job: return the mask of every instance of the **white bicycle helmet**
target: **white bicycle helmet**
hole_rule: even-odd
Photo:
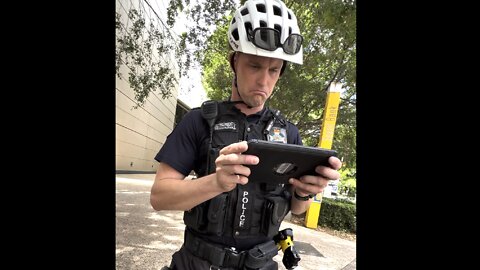
[[[298,64],[303,64],[303,57],[302,48],[303,37],[301,36],[296,17],[292,11],[280,0],[247,0],[244,5],[237,9],[230,24],[228,32],[228,40],[233,50],[249,54],[281,59]]]

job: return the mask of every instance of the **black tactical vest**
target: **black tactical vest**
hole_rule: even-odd
[[[290,209],[290,200],[291,196],[284,185],[271,185],[255,183],[249,183],[245,185],[239,185],[230,192],[226,192],[200,204],[184,213],[184,221],[187,228],[216,242],[224,236],[232,237],[238,239],[247,238],[270,239],[276,234],[283,219]],[[215,160],[218,156],[218,152],[224,147],[233,143],[250,139],[273,140],[287,142],[287,124],[283,117],[277,111],[266,108],[257,123],[249,123],[245,115],[230,102],[217,102],[218,115],[212,123],[212,138],[211,145],[203,146],[202,149],[210,149],[209,154],[210,166],[205,159],[198,173],[200,177],[215,171]],[[267,126],[271,127],[268,133],[265,130]],[[209,139],[205,143],[210,143]]]

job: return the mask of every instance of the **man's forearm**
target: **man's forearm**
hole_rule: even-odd
[[[220,188],[215,183],[216,174],[210,174],[210,175],[194,180],[172,179],[168,178],[156,180],[152,187],[150,199],[152,207],[156,210],[188,210],[203,202],[216,196],[222,192]]]

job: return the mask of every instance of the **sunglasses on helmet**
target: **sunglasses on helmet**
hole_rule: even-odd
[[[288,54],[293,55],[299,52],[303,41],[303,37],[298,34],[292,34],[287,38],[283,44],[280,43],[280,32],[276,29],[269,28],[265,27],[259,27],[252,31],[252,30],[249,31],[248,38],[254,45],[260,48],[270,51],[275,51],[277,48],[282,47],[285,53]]]

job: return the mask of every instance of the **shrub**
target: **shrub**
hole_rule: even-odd
[[[328,227],[332,229],[354,233],[356,233],[356,205],[348,200],[337,200],[323,197],[321,204],[318,223],[319,225]]]

